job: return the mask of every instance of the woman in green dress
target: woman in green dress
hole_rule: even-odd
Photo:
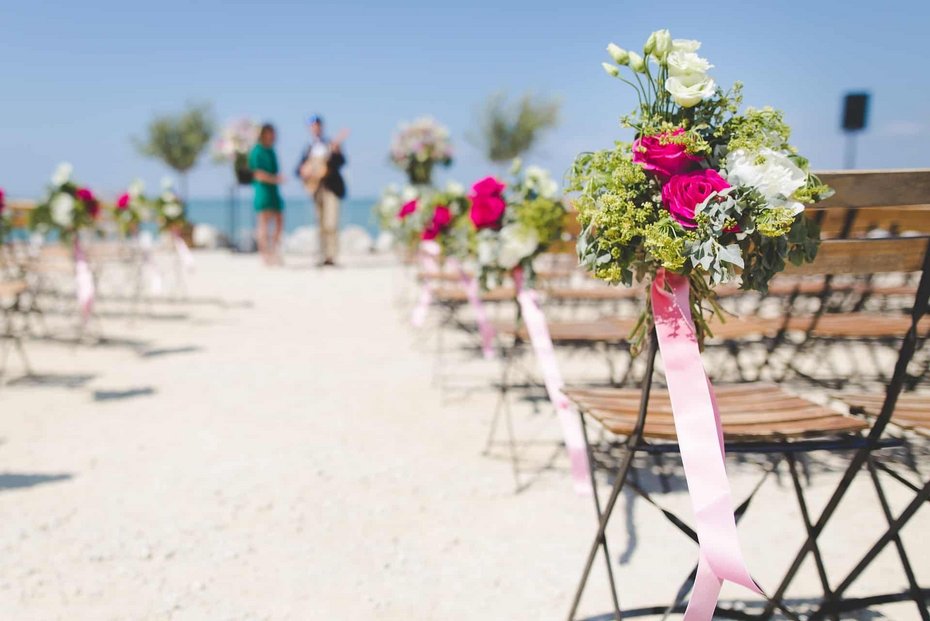
[[[279,191],[279,185],[284,182],[285,176],[280,174],[276,155],[273,149],[276,135],[273,125],[265,123],[261,128],[258,141],[249,153],[248,164],[253,173],[254,201],[254,208],[257,213],[257,224],[258,228],[256,236],[259,250],[266,264],[270,265],[281,262],[278,251],[283,227],[283,214],[284,204]],[[273,228],[270,245],[268,241],[268,233],[269,223]]]

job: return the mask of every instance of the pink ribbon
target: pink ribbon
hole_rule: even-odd
[[[494,341],[496,333],[487,315],[486,309],[481,299],[481,293],[477,278],[467,273],[463,266],[454,259],[450,259],[450,264],[458,269],[461,281],[466,290],[467,297],[475,315],[482,346],[482,352],[485,359],[489,360],[495,358]]]
[[[84,252],[79,240],[75,234],[73,252],[74,250],[76,295],[78,304],[81,314],[82,320],[86,322],[89,318],[93,308],[95,296],[95,286],[92,272],[89,266]]]
[[[652,286],[651,297],[656,329],[664,366],[682,461],[694,513],[700,550],[698,569],[692,595],[684,616],[684,621],[708,621],[712,619],[723,581],[728,580],[761,594],[761,590],[750,575],[740,549],[729,482],[726,474],[723,432],[714,393],[702,363],[689,303],[690,287],[687,277],[660,270]]]
[[[441,249],[438,243],[431,241],[422,241],[418,251],[418,257],[423,276],[419,296],[411,315],[411,322],[414,327],[422,327],[433,299],[434,284],[432,280],[432,274],[439,271],[438,259]]]
[[[195,263],[193,256],[185,241],[177,231],[172,230],[171,233],[175,249],[183,267],[188,271],[193,271]]]
[[[545,318],[539,304],[538,293],[531,289],[525,289],[522,269],[516,268],[513,273],[522,319],[527,328],[529,339],[542,374],[549,399],[557,413],[570,461],[570,467],[574,490],[578,493],[587,495],[592,493],[587,452],[584,437],[584,432],[577,412],[562,391],[564,385]]]

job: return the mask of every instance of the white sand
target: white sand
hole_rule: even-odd
[[[263,270],[254,257],[198,253],[198,270],[189,283],[193,297],[252,303],[224,308],[209,304],[157,305],[150,310],[170,319],[103,319],[104,333],[144,341],[133,346],[72,347],[52,342],[30,342],[33,365],[41,373],[93,375],[86,384],[72,388],[18,383],[0,388],[0,620],[27,620],[480,619],[496,620],[564,619],[594,527],[592,501],[573,495],[562,459],[517,496],[507,461],[481,455],[496,396],[490,387],[499,365],[454,352],[445,357],[445,391],[433,384],[433,344],[408,326],[405,310],[397,305],[405,275],[388,261],[361,260],[342,270],[320,272],[295,259],[287,269]],[[631,546],[626,521],[632,522],[635,541],[629,563],[619,567],[622,601],[629,606],[668,602],[696,558],[696,549],[645,502],[624,497],[610,531],[615,559]],[[788,478],[767,484],[743,522],[743,541],[751,566],[764,587],[771,589],[803,537]],[[880,533],[883,525],[873,491],[862,476],[823,544],[836,580]],[[904,533],[920,578],[930,585],[929,510],[922,510]],[[904,585],[892,548],[857,584],[859,592]],[[544,404],[539,415],[517,408],[520,436],[558,437],[556,421]],[[591,614],[609,611],[600,557],[583,610]],[[816,512],[838,478],[815,463],[809,492]],[[858,618],[918,619],[913,603],[901,603]],[[755,482],[756,468],[732,466],[737,497]],[[819,583],[808,565],[791,595],[816,596]],[[604,374],[600,358],[570,362],[570,375]],[[662,497],[669,506],[685,508],[687,499],[681,491]],[[909,498],[894,483],[887,484],[896,508]],[[727,589],[725,597],[753,599],[740,589]],[[15,355],[9,371],[19,373]]]

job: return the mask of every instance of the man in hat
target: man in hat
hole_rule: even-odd
[[[338,247],[339,215],[340,201],[346,194],[346,187],[340,171],[346,162],[342,149],[342,144],[349,132],[343,129],[335,139],[329,140],[324,134],[322,117],[314,114],[309,120],[311,139],[309,144],[303,152],[296,172],[316,206],[320,238],[321,266],[335,266]]]

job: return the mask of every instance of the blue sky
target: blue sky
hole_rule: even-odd
[[[312,111],[323,113],[332,131],[345,125],[354,132],[348,143],[350,192],[357,197],[376,195],[385,183],[403,179],[386,161],[391,132],[399,121],[430,113],[451,127],[458,152],[454,166],[438,176],[468,182],[493,169],[466,139],[482,101],[494,91],[535,92],[562,98],[563,121],[528,158],[562,175],[577,152],[605,147],[624,136],[616,120],[633,106],[634,96],[623,84],[604,75],[600,67],[608,41],[636,49],[653,29],[667,26],[675,37],[702,39],[702,51],[716,67],[711,74],[723,85],[742,79],[748,104],[781,107],[794,129],[794,142],[818,169],[838,168],[842,161],[843,137],[838,128],[841,96],[846,90],[865,89],[873,93],[870,128],[859,139],[859,167],[930,167],[930,76],[925,29],[930,20],[930,2],[889,1],[878,10],[860,10],[848,1],[788,0],[774,3],[527,1],[409,2],[309,1],[224,2],[200,0],[46,2],[37,0],[0,5],[0,77],[0,185],[12,196],[38,196],[57,161],[71,160],[80,179],[105,194],[114,193],[138,175],[153,185],[168,171],[159,163],[139,156],[130,142],[154,113],[175,111],[189,101],[211,102],[218,122],[246,114],[279,126],[279,158],[290,171],[306,135],[302,120]],[[191,196],[222,196],[228,190],[232,172],[204,158],[190,177]],[[283,189],[288,196],[301,194],[294,181]]]

